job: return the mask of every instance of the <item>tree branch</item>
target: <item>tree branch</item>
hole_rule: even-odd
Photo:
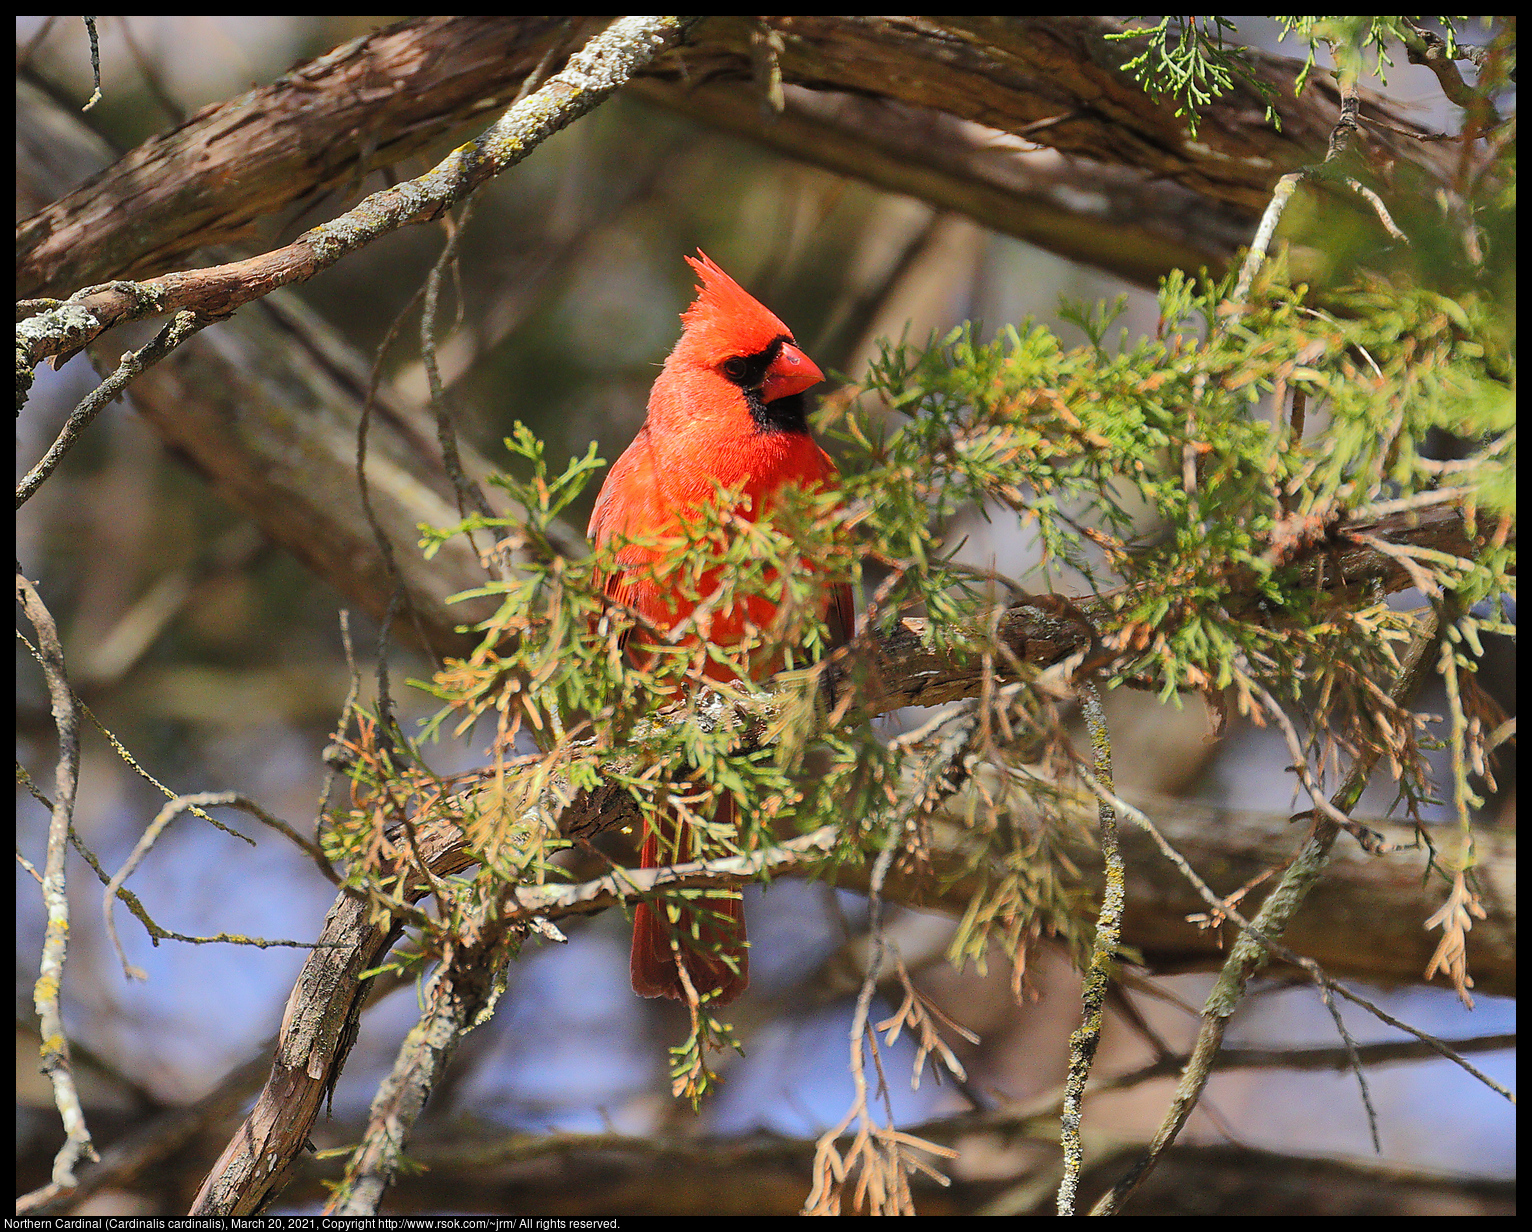
[[[204,108],[186,121],[142,143],[105,169],[17,225],[17,294],[61,295],[93,283],[163,272],[199,248],[253,239],[259,221],[332,191],[354,190],[368,175],[413,156],[447,131],[508,102],[557,34],[558,17],[480,17],[413,19],[349,41],[236,98]]]
[[[1093,1208],[1093,1214],[1114,1214],[1153,1169],[1160,1156],[1172,1144],[1201,1097],[1234,1010],[1243,997],[1249,981],[1271,958],[1271,947],[1244,930],[1236,940],[1205,1005],[1196,1044],[1182,1072],[1175,1096],[1149,1149]],[[1310,832],[1249,925],[1272,943],[1282,943],[1286,927],[1325,871],[1340,827],[1317,810],[1312,814]],[[1409,705],[1432,670],[1437,643],[1442,631],[1438,615],[1433,612],[1429,626],[1418,631],[1389,694],[1395,705]],[[1362,795],[1379,753],[1376,746],[1357,755],[1332,803],[1342,814],[1348,812]]]
[[[374,966],[392,941],[394,926],[371,923],[372,913],[352,896],[343,894],[293,992],[272,1077],[244,1129],[235,1138],[198,1197],[198,1212],[248,1213],[259,1209],[275,1190],[263,1180],[285,1170],[296,1157],[327,1085],[334,1082],[349,1047],[359,1001],[358,974]],[[922,643],[920,622],[905,621],[877,646],[879,682],[865,708],[872,714],[911,704],[929,705],[978,694],[983,680],[980,668],[938,654]],[[714,863],[655,874],[653,886],[634,882],[625,887],[613,875],[579,887],[558,887],[524,891],[517,910],[526,918],[597,909],[609,901],[647,891],[678,875],[684,884],[715,884],[713,877],[737,881],[770,867],[783,868],[801,864],[801,853],[788,846],[739,858],[738,870]],[[1075,615],[1060,615],[1060,607],[1046,602],[1040,607],[1019,603],[1000,620],[1000,634],[1017,658],[1035,664],[1053,664],[1090,647],[1100,634]],[[585,837],[637,822],[637,806],[616,780],[590,792],[576,792],[554,780],[544,793],[545,805],[538,810],[566,837]],[[1355,585],[1362,574],[1381,586],[1413,584],[1394,559],[1360,545],[1338,550],[1350,563],[1337,567],[1331,547],[1322,544],[1303,565],[1318,587]],[[417,827],[416,837],[425,863],[435,876],[446,876],[475,862],[463,834],[454,821],[438,818]],[[1471,555],[1463,526],[1452,509],[1398,513],[1386,534],[1451,542],[1456,534]],[[415,876],[402,897],[410,902],[426,892],[426,883]],[[719,704],[716,722],[739,722],[739,717]],[[1135,945],[1131,911],[1125,926],[1124,942]],[[798,841],[810,848],[826,839],[818,833]],[[413,865],[403,857],[395,873],[408,876]],[[1473,937],[1482,945],[1488,931],[1476,930]]]
[[[621,18],[572,57],[564,69],[526,99],[514,105],[475,141],[456,150],[425,175],[381,190],[336,219],[314,228],[283,248],[225,265],[164,275],[139,283],[115,282],[77,292],[67,306],[87,313],[95,324],[86,329],[30,330],[17,343],[32,365],[49,358],[64,359],[104,331],[121,322],[188,309],[211,318],[226,317],[242,305],[290,283],[305,281],[350,253],[403,226],[431,221],[491,178],[522,160],[541,142],[602,102],[684,31],[681,19],[671,17]]]
[[[66,882],[68,841],[75,804],[80,756],[79,731],[79,704],[69,684],[63,649],[54,620],[30,582],[18,570],[16,584],[18,603],[38,634],[40,660],[44,670],[60,752],[56,770],[56,788],[48,832],[42,888],[47,919],[34,998],[41,1037],[41,1070],[49,1077],[67,1138],[54,1161],[52,1183],[59,1188],[72,1188],[76,1182],[74,1167],[81,1158],[98,1159],[87,1125],[70,1065],[69,1044],[62,1011],[61,995],[70,929],[70,908]]]
[[[1221,267],[1241,245],[1282,173],[1317,159],[1340,112],[1333,84],[1316,78],[1300,98],[1291,92],[1299,61],[1252,52],[1255,74],[1276,92],[1281,132],[1265,121],[1265,103],[1247,82],[1209,105],[1196,142],[1168,103],[1153,101],[1119,68],[1137,48],[1104,40],[1121,25],[1103,17],[897,18],[816,15],[764,18],[784,47],[778,58],[784,83],[823,95],[853,96],[823,105],[787,89],[785,114],[773,122],[759,117],[752,39],[758,18],[711,17],[645,74],[644,96],[840,172],[971,215],[984,223],[1148,284],[1175,265]],[[416,18],[344,45],[266,86],[202,112],[130,153],[113,168],[19,224],[17,286],[22,295],[66,294],[88,283],[164,270],[196,248],[246,238],[256,220],[392,164],[513,94],[557,34],[554,17]],[[1447,178],[1446,156],[1418,140],[1424,134],[1381,98],[1366,96],[1367,114],[1390,125],[1367,134],[1382,163],[1419,166],[1434,180]],[[1078,161],[1065,166],[1031,157],[1034,146],[1047,146]]]

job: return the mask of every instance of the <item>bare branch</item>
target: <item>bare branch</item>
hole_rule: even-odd
[[[42,1037],[42,1070],[50,1079],[67,1138],[54,1160],[52,1182],[63,1188],[72,1188],[76,1182],[74,1167],[81,1157],[97,1160],[70,1067],[69,1046],[62,1014],[60,995],[68,946],[70,918],[66,881],[66,860],[77,786],[80,753],[78,720],[79,704],[69,685],[62,646],[52,617],[30,582],[18,572],[16,578],[17,596],[23,610],[36,630],[60,751],[56,772],[56,792],[50,820],[42,889],[47,918],[38,978],[34,988],[34,1002]]]
[[[392,1073],[378,1087],[369,1114],[369,1126],[324,1212],[333,1215],[374,1215],[398,1167],[406,1144],[429,1095],[436,1086],[463,1036],[491,1013],[503,984],[503,967],[512,954],[506,949],[507,933],[503,923],[493,918],[509,886],[497,887],[476,922],[479,934],[470,942],[454,947],[439,967],[426,994],[428,1009],[401,1045]]]
[[[1279,941],[1288,922],[1322,874],[1340,826],[1316,815],[1312,829],[1277,885],[1268,896],[1253,921],[1246,924],[1208,998],[1194,1051],[1184,1070],[1173,1101],[1147,1154],[1093,1207],[1093,1213],[1114,1213],[1155,1166],[1157,1159],[1175,1139],[1200,1098],[1229,1021],[1252,975],[1280,948]],[[1434,614],[1427,627],[1418,632],[1389,694],[1396,705],[1408,704],[1430,673],[1441,627]],[[1361,795],[1381,750],[1371,745],[1355,759],[1346,780],[1330,802],[1339,813],[1346,814]],[[1221,907],[1215,895],[1209,902],[1216,910]],[[1223,907],[1230,919],[1236,918],[1232,908]]]
[[[137,351],[124,354],[118,368],[83,400],[71,414],[50,449],[16,486],[16,507],[20,508],[43,483],[86,428],[104,408],[119,396],[127,385],[144,370],[164,357],[211,322],[190,311],[181,311],[148,343]],[[66,336],[75,337],[73,330],[66,330]]]

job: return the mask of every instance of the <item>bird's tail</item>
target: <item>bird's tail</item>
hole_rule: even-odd
[[[724,1005],[736,999],[748,984],[748,954],[742,894],[735,890],[709,890],[693,903],[643,902],[635,906],[630,970],[633,990],[641,996],[686,1000],[680,973],[681,965],[699,997],[718,991],[709,1005]],[[677,852],[672,861],[661,857],[661,834],[647,829],[642,847],[640,866],[647,869],[691,859],[689,827],[677,819],[670,820],[677,841],[664,843],[665,856]],[[735,822],[735,802],[725,794],[717,807],[716,820],[729,824]]]

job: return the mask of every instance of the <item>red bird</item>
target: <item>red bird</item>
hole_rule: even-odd
[[[684,521],[713,499],[718,484],[750,498],[744,517],[757,517],[782,487],[792,485],[814,492],[834,485],[837,469],[809,435],[802,392],[824,379],[821,371],[798,347],[786,326],[699,250],[698,259],[685,258],[702,280],[695,300],[681,317],[684,330],[651,390],[645,423],[604,480],[587,533],[594,543],[681,535]],[[631,971],[633,989],[644,997],[685,998],[672,936],[676,939],[687,976],[699,996],[718,992],[711,1004],[724,1005],[738,997],[749,981],[742,897],[737,891],[718,891],[695,916],[683,907],[671,924],[662,905],[641,903],[635,908]],[[660,629],[674,629],[699,606],[655,574],[662,550],[630,543],[618,550],[618,568],[604,579],[605,593]],[[769,600],[753,597],[744,603],[699,614],[697,635],[725,648],[743,641],[747,624],[765,628],[776,610]],[[676,835],[664,835],[667,859],[661,859],[661,834],[646,829],[641,854],[641,868],[692,859],[689,828],[678,824]],[[845,641],[852,632],[854,618],[849,584],[825,586],[826,617],[833,640]],[[730,670],[710,659],[704,673],[715,680],[734,679]],[[734,822],[734,800],[723,796],[716,820]],[[711,952],[701,953],[688,944],[694,931]],[[703,578],[702,600],[711,588]]]

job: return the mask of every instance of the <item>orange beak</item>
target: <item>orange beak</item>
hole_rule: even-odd
[[[767,370],[762,388],[762,401],[769,403],[779,398],[802,392],[825,379],[823,372],[792,342],[784,342],[777,357]]]

